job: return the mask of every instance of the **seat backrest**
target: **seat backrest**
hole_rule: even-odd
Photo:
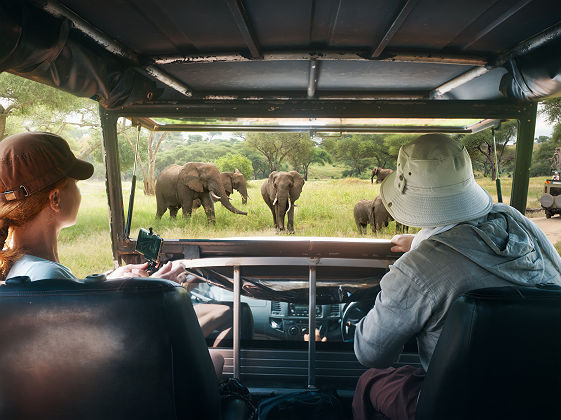
[[[148,279],[127,279],[86,284],[67,280],[45,280],[22,284],[8,284],[0,287],[0,419],[220,419],[220,409],[217,380],[204,339],[187,293],[183,288],[167,281]]]
[[[452,305],[430,363],[421,391],[417,407],[416,420],[459,419],[546,419],[561,418],[561,331],[561,289],[557,286],[536,287],[501,287],[475,290],[462,296]]]

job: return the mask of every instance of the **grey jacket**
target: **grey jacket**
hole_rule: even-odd
[[[381,291],[377,297],[374,308],[358,324],[355,334],[354,347],[357,358],[364,366],[382,368],[390,366],[398,357],[405,343],[413,337],[417,338],[421,363],[426,371],[443,326],[448,309],[456,298],[465,292],[478,288],[511,285],[533,285],[543,283],[561,284],[561,258],[544,234],[535,224],[511,207],[504,204],[495,204],[489,214],[481,218],[461,223],[449,230],[426,239],[415,249],[404,254],[391,266],[389,272],[380,280]]]

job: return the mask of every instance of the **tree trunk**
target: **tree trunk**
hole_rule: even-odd
[[[148,167],[146,171],[143,171],[144,177],[143,176],[144,195],[155,195],[155,163],[157,154],[160,146],[163,140],[167,134],[166,132],[162,133],[155,147],[152,147],[154,140],[155,132],[151,132],[149,137],[148,146]]]
[[[6,119],[6,114],[2,113],[1,114],[2,109],[1,109],[0,109],[0,140],[1,140],[5,137]],[[0,108],[1,108],[1,106],[0,104]]]
[[[78,157],[80,159],[84,159],[88,156],[95,150],[99,147],[101,146],[101,140],[100,140],[89,145],[81,151]]]
[[[10,107],[6,108],[0,104],[0,140],[2,140],[5,136],[5,132],[7,119],[10,108]]]

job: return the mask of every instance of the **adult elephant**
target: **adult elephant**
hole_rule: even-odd
[[[393,170],[391,169],[386,169],[379,167],[377,167],[372,170],[371,179],[371,183],[373,183],[373,180],[376,175],[376,182],[377,184],[382,182],[387,176],[393,172]]]
[[[189,162],[182,166],[178,165],[170,165],[163,170],[158,177],[156,185],[157,215],[159,219],[169,209],[170,217],[174,218],[181,207],[184,217],[190,217],[194,200],[199,199],[204,207],[209,222],[215,223],[215,218],[213,198],[221,202],[224,207],[236,214],[246,215],[247,213],[237,209],[231,204],[220,179],[220,173],[215,165],[211,163]]]
[[[237,190],[242,197],[242,204],[247,204],[248,195],[247,190],[246,181],[244,176],[237,168],[234,172],[224,172],[220,173],[220,178],[223,186],[228,197],[233,193],[233,190]],[[194,199],[193,204],[193,210],[198,209],[202,204],[200,199]],[[219,201],[218,198],[213,198],[213,201]]]
[[[237,169],[233,172],[221,172],[220,177],[221,181],[227,195],[230,196],[234,190],[238,191],[242,197],[242,204],[247,204],[248,195],[247,190],[246,180],[243,174]]]
[[[288,212],[287,229],[290,233],[294,233],[294,203],[299,197],[305,182],[302,176],[296,171],[284,172],[275,171],[270,174],[268,179],[262,184],[261,193],[265,202],[271,210],[275,227],[279,231],[284,231],[284,218]]]

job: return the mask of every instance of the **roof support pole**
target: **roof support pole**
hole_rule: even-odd
[[[519,119],[519,125],[517,135],[517,139],[515,165],[513,177],[511,198],[510,205],[518,210],[525,215],[526,208],[529,182],[529,170],[531,163],[535,130],[537,107],[537,103],[531,103],[526,111]]]
[[[256,35],[251,23],[245,7],[242,0],[225,0],[233,16],[242,37],[253,59],[261,58],[260,46]]]
[[[102,131],[103,157],[106,170],[106,191],[110,212],[110,222],[112,249],[114,264],[117,265],[121,262],[118,253],[119,245],[124,238],[124,230],[125,224],[122,189],[121,182],[119,154],[117,136],[117,122],[118,118],[117,114],[109,112],[100,106],[99,109]]]
[[[307,389],[315,389],[316,387],[315,379],[316,355],[315,330],[316,330],[316,266],[309,266],[309,293],[308,316],[308,332],[309,336],[308,345],[308,376]]]
[[[239,266],[233,266],[233,292],[234,296],[233,301],[233,377],[236,379],[240,379],[240,352],[241,330],[241,274]]]
[[[318,81],[319,68],[320,62],[315,59],[310,60],[309,75],[309,79],[308,83],[307,94],[308,98],[313,98],[316,92]]]
[[[415,7],[419,0],[407,0],[382,38],[379,43],[375,46],[374,50],[371,55],[371,58],[375,58],[380,56],[395,34],[403,24],[411,12]]]

